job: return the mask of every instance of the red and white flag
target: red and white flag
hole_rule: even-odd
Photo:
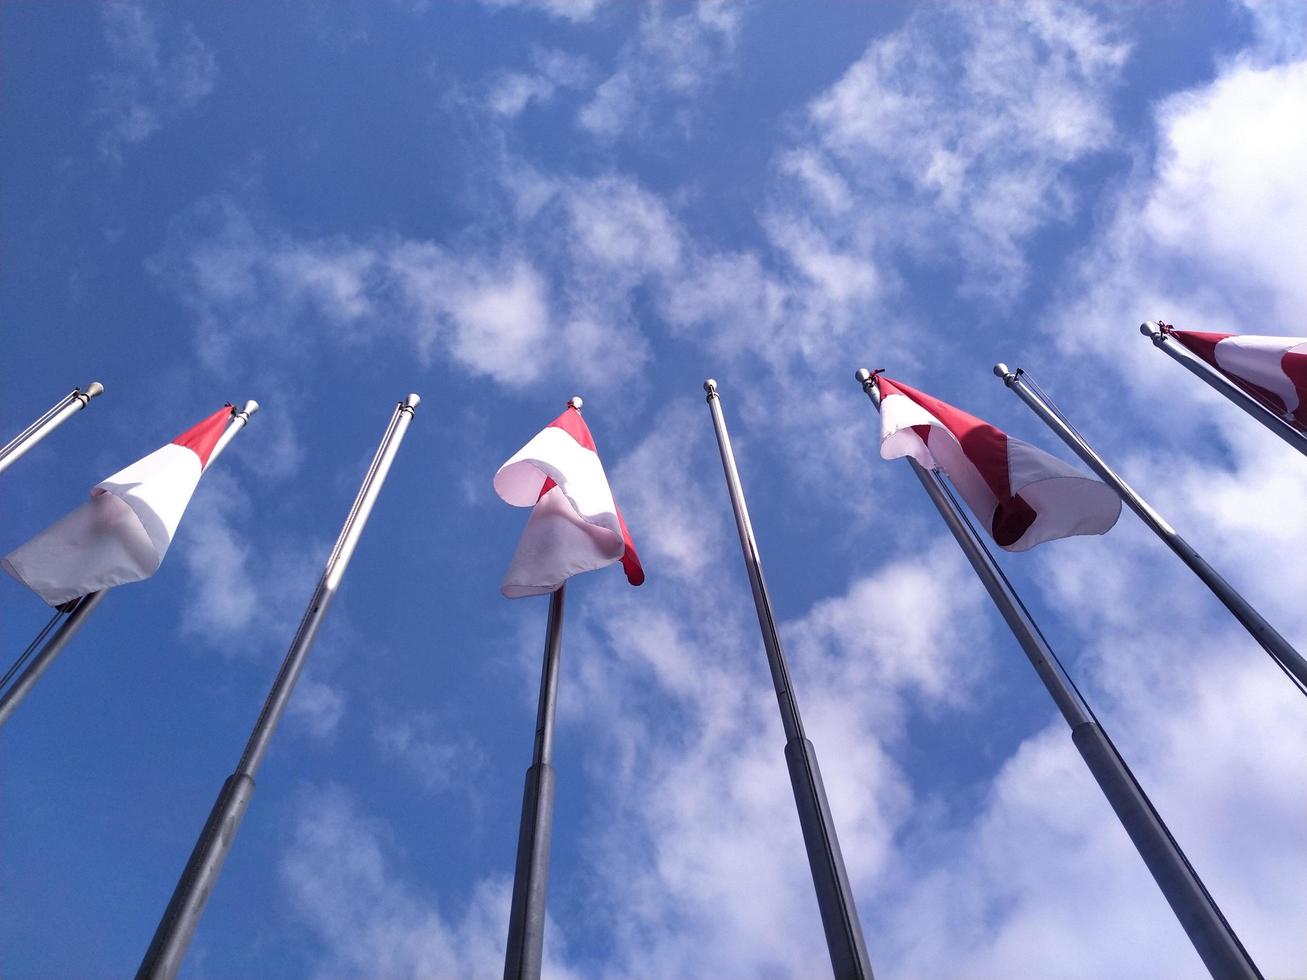
[[[889,460],[909,455],[924,467],[943,469],[975,515],[999,546],[1008,551],[1023,551],[1049,540],[1077,535],[1106,533],[1117,521],[1122,503],[1116,492],[1101,481],[959,409],[882,375],[878,378],[882,427],[881,457]]]
[[[1164,326],[1165,331],[1252,396],[1303,431],[1307,431],[1307,338],[1300,338],[1184,331]]]
[[[644,573],[621,512],[616,505],[591,434],[578,409],[571,406],[500,467],[494,478],[495,491],[509,504],[533,508],[500,590],[508,598],[554,593],[570,576],[621,561],[629,583],[638,586],[644,582]]]
[[[0,566],[52,606],[109,587],[147,579],[159,568],[211,453],[231,419],[230,404],[211,415],[168,444],[99,483],[85,503],[0,560]]]

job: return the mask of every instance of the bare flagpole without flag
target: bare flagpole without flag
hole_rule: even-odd
[[[1134,490],[1101,458],[1058,409],[1033,387],[1023,370],[1010,371],[1006,364],[995,365],[994,373],[1107,484],[1117,491],[1123,500],[1143,521],[1207,586],[1303,692],[1307,694],[1307,661],[1211,566]]]
[[[18,434],[0,449],[0,474],[6,470],[23,455],[72,416],[88,405],[91,399],[103,393],[104,387],[100,382],[94,381],[84,389],[76,388]]]
[[[1019,597],[937,471],[927,469],[910,456],[906,459],[1004,618],[1070,728],[1072,740],[1206,967],[1217,980],[1261,978],[1259,971],[1105,731],[1068,675]],[[880,395],[874,374],[862,368],[855,376],[870,400],[879,408]]]
[[[1149,321],[1140,325],[1140,332],[1151,339],[1153,344],[1278,436],[1299,452],[1307,456],[1307,436],[1288,420],[1275,412],[1234,383],[1224,374],[1188,350],[1170,335],[1170,327],[1157,321]]]
[[[224,783],[156,931],[137,974],[138,980],[170,980],[177,974],[251,798],[255,776],[267,752],[274,731],[285,710],[309,652],[343,576],[420,399],[414,393],[398,403],[333,548],[298,629],[236,769]]]
[[[787,742],[784,751],[834,974],[838,978],[869,978],[873,975],[835,828],[819,770],[815,748],[806,737],[761,568],[760,558],[714,379],[704,383],[726,479]]]
[[[34,656],[23,671],[0,696],[0,727],[5,723],[41,677],[84,624],[91,613],[102,601],[109,589],[101,589],[59,606],[60,613],[67,613],[67,617],[56,631]],[[205,469],[209,468],[241,429],[247,424],[251,415],[258,411],[258,403],[250,399],[239,412],[233,407],[231,420],[210,453]]]

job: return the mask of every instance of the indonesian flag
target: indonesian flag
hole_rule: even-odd
[[[1085,534],[1103,534],[1117,522],[1122,504],[1117,493],[1101,481],[1084,475],[1072,466],[948,404],[882,375],[878,378],[882,427],[881,457],[889,460],[909,455],[924,467],[943,469],[975,515],[999,546],[1008,551],[1024,551],[1048,540]]]
[[[93,487],[89,500],[1,560],[1,567],[54,606],[95,591],[148,578],[158,570],[211,453],[230,420],[232,408],[228,404],[169,443]]]
[[[1164,326],[1165,331],[1193,353],[1221,372],[1250,395],[1303,431],[1307,431],[1307,365],[1307,339],[1299,338],[1184,331]]]
[[[533,508],[500,590],[508,599],[554,592],[572,575],[621,561],[629,582],[638,587],[646,578],[626,525],[615,503],[591,433],[577,408],[571,406],[500,467],[494,478],[495,491],[509,504]]]

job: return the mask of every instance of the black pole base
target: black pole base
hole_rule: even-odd
[[[548,763],[538,763],[527,769],[517,853],[503,980],[538,980],[541,974],[546,905],[546,896],[556,772]]]
[[[807,738],[796,737],[787,742],[785,752],[802,831],[834,974],[837,980],[874,980],[861,928],[820,773],[814,747]]]

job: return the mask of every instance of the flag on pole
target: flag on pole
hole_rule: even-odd
[[[1301,430],[1307,431],[1307,338],[1303,338],[1183,331],[1162,324],[1161,328],[1187,349],[1214,367],[1240,388]]]
[[[212,414],[168,444],[104,480],[91,490],[91,499],[0,560],[0,566],[52,606],[106,588],[149,578],[159,568],[211,453],[230,421],[232,409],[230,404]]]
[[[1025,551],[1045,541],[1077,535],[1105,533],[1118,521],[1122,500],[1112,488],[1066,463],[953,406],[882,375],[878,379],[882,430],[881,455],[885,460],[910,456],[924,467],[943,470],[996,543],[1007,551]]]
[[[533,508],[500,590],[509,599],[554,592],[572,575],[621,561],[628,581],[636,587],[644,582],[644,572],[624,520],[614,500],[592,436],[579,411],[579,399],[574,399],[566,410],[505,463],[494,476],[494,489],[508,504]]]

